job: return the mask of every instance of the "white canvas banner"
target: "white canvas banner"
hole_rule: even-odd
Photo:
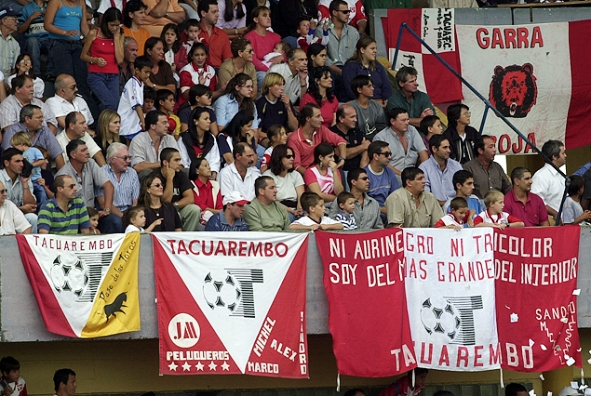
[[[406,292],[412,337],[415,343],[415,356],[420,367],[454,371],[480,371],[499,368],[501,363],[495,312],[495,274],[493,236],[493,229],[478,228],[474,229],[464,229],[459,232],[439,229],[405,229]]]
[[[548,140],[553,139],[565,141],[566,126],[571,98],[571,72],[569,42],[569,23],[558,23],[500,26],[484,26],[456,25],[456,31],[460,55],[462,76],[531,141],[540,147]],[[527,150],[523,140],[490,110],[482,133],[492,135],[497,139],[497,149],[500,154],[515,154],[532,153],[531,149]],[[485,104],[464,85],[463,87],[464,103],[470,108],[472,126],[479,129],[485,110]]]

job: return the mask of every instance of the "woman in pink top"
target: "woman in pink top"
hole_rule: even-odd
[[[310,83],[307,92],[302,99],[300,103],[300,107],[304,106],[308,103],[313,103],[319,106],[320,108],[323,119],[322,125],[328,128],[336,124],[336,113],[339,107],[338,101],[333,92],[332,76],[327,66],[315,68],[313,72],[314,74],[310,76]]]
[[[333,202],[336,198],[344,189],[334,156],[334,147],[327,143],[321,143],[314,149],[314,164],[304,172],[304,179],[309,191],[314,192],[321,196],[327,205]]]
[[[90,88],[95,94],[106,108],[112,110],[117,110],[119,102],[119,73],[118,64],[124,61],[124,36],[122,28],[120,27],[122,18],[121,12],[116,8],[112,7],[106,10],[101,21],[100,28],[89,32],[80,57],[82,60],[88,63],[88,76],[87,81]]]
[[[254,53],[252,61],[256,68],[257,72],[267,72],[268,68],[263,62],[264,57],[269,53],[273,52],[275,45],[281,41],[281,37],[276,33],[266,30],[271,27],[270,9],[264,6],[259,6],[254,9],[252,13],[254,23],[249,27],[249,31],[244,37],[250,41]],[[273,64],[278,64],[283,62],[284,60],[282,56],[277,56],[269,61]]]

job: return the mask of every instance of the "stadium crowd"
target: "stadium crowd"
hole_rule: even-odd
[[[591,219],[589,208],[591,189],[584,190],[590,172],[572,176],[562,219],[556,219],[565,180],[548,164],[534,175],[526,168],[515,168],[508,177],[495,159],[495,140],[471,128],[469,107],[459,103],[448,107],[448,124],[445,130],[428,95],[418,90],[416,69],[403,66],[396,74],[396,86],[393,90],[386,70],[377,60],[377,42],[367,35],[367,18],[360,0],[280,0],[181,0],[101,0],[96,10],[81,0],[8,0],[0,10],[0,120],[2,152],[0,176],[0,234],[29,233],[79,234],[139,231],[270,231],[326,229],[367,230],[388,227],[504,227],[550,225],[549,218],[566,223],[581,223]],[[549,140],[542,150],[558,168],[566,163],[563,143]]]

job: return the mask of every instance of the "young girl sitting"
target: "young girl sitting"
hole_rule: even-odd
[[[178,72],[188,64],[187,56],[187,51],[182,44],[180,37],[178,26],[174,23],[165,24],[160,37],[164,43],[165,61],[170,64],[176,81],[180,81]]]
[[[98,212],[95,208],[89,207],[87,208],[90,224],[91,224],[90,231],[91,234],[97,235],[101,233],[99,229],[98,230],[99,218],[99,214]]]
[[[200,84],[209,87],[212,91],[216,91],[217,79],[215,69],[206,63],[208,52],[207,46],[200,42],[196,42],[189,52],[189,57],[190,63],[185,66],[180,72],[180,89],[179,104],[182,104],[188,101],[189,97],[189,89],[196,84]],[[215,99],[221,94],[219,93],[213,93],[213,99]]]
[[[261,164],[261,173],[266,171],[274,148],[279,145],[287,143],[287,132],[284,126],[277,124],[271,125],[267,131],[267,137],[271,144],[264,153]]]
[[[145,227],[146,220],[144,207],[140,206],[134,206],[125,212],[122,219],[125,229],[125,233],[136,232],[152,232],[154,228],[162,223],[163,218],[159,218],[154,221],[150,226],[145,229],[142,227]]]
[[[121,26],[122,13],[117,9],[111,6],[104,14],[99,29],[89,31],[81,55],[81,59],[88,63],[88,76],[87,81],[89,86],[105,107],[117,111],[119,102],[119,70],[118,65],[124,61],[124,35]]]

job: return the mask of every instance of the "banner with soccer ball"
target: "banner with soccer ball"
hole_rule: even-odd
[[[524,372],[543,372],[574,365],[582,368],[582,362],[577,320],[577,293],[578,256],[581,227],[577,226],[560,227],[560,232],[556,232],[556,228],[534,228],[510,229],[495,233],[495,260],[497,265],[496,302],[498,329],[503,359],[502,368]]]
[[[140,330],[140,316],[138,292],[138,265],[140,242],[140,233],[90,236],[65,236],[41,234],[37,235],[17,235],[21,259],[35,296],[47,330],[53,333],[71,337],[88,338],[100,337]]]
[[[339,374],[366,377],[383,377],[397,375],[408,371],[417,366],[414,354],[407,309],[404,282],[404,245],[402,229],[387,229],[364,234],[316,232],[316,240],[324,266],[324,285],[327,295],[329,310],[329,327],[333,340],[333,349],[337,362]]]
[[[405,229],[406,255],[406,289],[412,336],[415,343],[415,353],[420,367],[431,368],[453,371],[480,371],[500,368],[500,358],[495,316],[495,276],[493,234],[492,228],[477,228],[459,232],[453,230],[431,229]]]
[[[160,347],[160,373],[167,375],[226,374],[243,374],[290,378],[308,378],[307,336],[305,323],[306,289],[306,271],[308,239],[306,234],[256,232],[242,233],[200,233],[153,233],[153,238]]]

